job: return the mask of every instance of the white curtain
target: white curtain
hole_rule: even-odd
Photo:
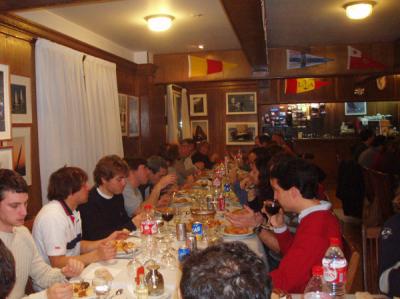
[[[52,42],[40,38],[36,43],[35,55],[36,63],[36,80],[38,124],[40,171],[43,203],[47,202],[47,187],[50,174],[64,165],[77,166],[86,171],[90,177],[97,161],[102,155],[114,153],[122,155],[122,139],[120,130],[110,129],[111,135],[105,138],[104,126],[115,127],[115,121],[114,113],[119,109],[117,100],[115,67],[104,67],[104,71],[98,66],[99,76],[94,76],[94,70],[100,62],[92,61],[91,57],[86,57],[85,69],[86,73],[86,88],[83,62],[84,54]],[[104,104],[104,101],[110,101],[110,106]],[[94,92],[93,89],[98,87],[99,91]],[[119,115],[116,122],[119,126]],[[106,109],[100,113],[99,109]],[[97,124],[105,122],[102,126]],[[116,102],[116,107],[111,107]],[[114,141],[119,137],[119,142]],[[109,75],[113,71],[115,75]]]
[[[167,122],[168,126],[167,131],[167,142],[170,143],[177,143],[178,141],[178,126],[177,115],[176,102],[173,95],[173,89],[172,85],[167,85],[167,98],[166,96],[167,104]]]
[[[191,130],[190,126],[189,111],[188,106],[187,91],[184,87],[182,90],[181,105],[182,129],[182,137],[183,139],[188,138],[192,138]]]
[[[116,70],[116,65],[101,59],[90,56],[87,56],[84,61],[84,70],[86,86],[88,111],[89,111],[88,117],[92,134],[90,136],[91,143],[95,146],[92,149],[92,154],[95,161],[108,154],[116,154],[123,157],[123,148],[119,109]]]

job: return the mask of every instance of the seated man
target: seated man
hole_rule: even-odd
[[[206,169],[212,169],[212,168],[218,158],[214,154],[210,160],[209,153],[210,144],[206,141],[202,141],[198,146],[198,150],[191,156],[192,162],[196,167],[196,168],[201,170]]]
[[[82,226],[80,214],[77,210],[78,206],[87,202],[89,189],[88,182],[88,176],[82,169],[75,167],[62,167],[50,176],[48,188],[48,198],[50,202],[42,207],[35,219],[33,227],[33,236],[43,260],[54,267],[60,268],[66,265],[69,259],[73,257],[87,265],[94,262],[111,259],[115,257],[116,251],[111,241],[117,238],[126,238],[128,234],[122,231],[116,231],[106,238],[98,241],[90,241],[82,240]]]
[[[266,299],[270,298],[270,282],[264,262],[242,242],[229,242],[211,246],[201,251],[193,253],[184,260],[182,271],[182,276],[180,284],[180,291],[183,299],[218,298],[243,299]]]
[[[140,225],[141,219],[141,214],[131,218],[127,215],[124,206],[124,199],[122,193],[126,184],[126,179],[128,175],[128,166],[121,158],[116,155],[110,155],[102,158],[98,161],[93,174],[96,185],[89,191],[89,195],[88,202],[79,206],[80,213],[82,221],[82,227],[83,233],[82,238],[85,240],[99,240],[105,238],[115,231],[125,229],[130,230],[135,230]]]
[[[7,248],[12,252],[15,262],[16,281],[12,290],[8,297],[10,299],[19,299],[24,297],[28,277],[32,278],[34,283],[43,288],[51,287],[50,288],[38,294],[33,295],[32,298],[71,298],[72,294],[72,286],[65,284],[67,277],[71,277],[78,276],[83,269],[84,265],[79,261],[72,259],[69,260],[67,265],[61,269],[52,268],[44,262],[39,254],[32,236],[27,228],[23,226],[24,220],[27,214],[28,191],[28,187],[25,181],[20,175],[13,171],[6,169],[0,169],[0,238]],[[62,284],[55,284],[60,281]]]
[[[400,277],[400,214],[396,214],[396,215],[387,220],[382,229],[380,238],[379,271],[380,276],[379,283],[379,287],[381,291],[391,297],[400,297],[400,284],[399,286]]]
[[[297,158],[285,159],[273,166],[270,175],[270,182],[274,192],[274,197],[282,207],[277,215],[270,215],[269,224],[273,227],[274,233],[264,230],[260,233],[260,237],[266,244],[279,250],[283,257],[278,268],[270,273],[274,287],[290,293],[303,293],[305,287],[311,276],[312,265],[320,264],[324,255],[330,244],[330,237],[341,238],[340,228],[337,220],[331,211],[331,203],[317,199],[318,181],[318,172],[315,166],[303,160]],[[248,213],[244,216],[229,215],[230,221],[236,225],[242,225],[253,226],[260,225],[263,219],[248,209]],[[284,211],[298,214],[299,223],[295,235],[291,234],[284,222]]]
[[[166,195],[160,195],[162,190],[169,185],[176,183],[176,175],[163,175],[159,178],[159,173],[164,174],[163,166],[155,173],[148,169],[146,160],[139,158],[126,158],[125,161],[127,162],[129,169],[129,174],[127,180],[127,184],[123,192],[125,210],[129,216],[137,215],[142,211],[142,207],[147,204],[150,204],[154,207],[166,205],[169,203],[169,197]],[[152,183],[155,184],[148,197],[144,200],[139,188],[140,185],[146,185],[149,181],[149,177],[153,177]],[[153,162],[153,169],[154,167],[154,160]]]

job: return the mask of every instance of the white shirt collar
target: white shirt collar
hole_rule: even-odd
[[[101,196],[106,199],[110,199],[114,196],[113,195],[111,196],[107,195],[102,192],[101,191],[98,187],[96,189],[97,191],[100,195]]]
[[[307,208],[301,211],[298,217],[299,224],[303,218],[314,212],[319,211],[323,211],[330,210],[331,206],[331,203],[327,201],[320,201],[320,204]]]

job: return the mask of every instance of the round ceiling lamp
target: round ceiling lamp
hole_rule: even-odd
[[[146,22],[147,20],[148,27],[151,31],[155,31],[157,32],[164,31],[168,30],[171,26],[174,19],[174,17],[170,15],[162,14],[158,14],[156,15],[152,15],[145,17]]]
[[[347,17],[351,19],[358,20],[363,19],[369,16],[372,12],[373,6],[377,3],[374,1],[356,1],[354,2],[350,2],[344,5],[346,12]]]

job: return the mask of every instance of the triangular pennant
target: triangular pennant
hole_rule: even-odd
[[[287,54],[287,69],[297,69],[314,66],[326,63],[334,60],[332,59],[309,54],[294,50],[288,50],[290,49],[286,50]]]
[[[205,75],[220,73],[224,71],[224,69],[229,69],[237,66],[237,64],[235,64],[224,62],[220,60],[208,59],[194,56],[188,55],[189,73],[189,77],[207,76]]]
[[[317,89],[318,89],[324,86],[330,85],[330,82],[326,81],[322,81],[318,79],[312,78],[295,78],[291,79],[285,79],[285,94],[295,94],[307,92]]]
[[[383,68],[387,67],[385,65],[370,58],[366,56],[359,50],[353,47],[349,46],[348,47],[348,52],[347,69],[358,69],[379,68]]]

